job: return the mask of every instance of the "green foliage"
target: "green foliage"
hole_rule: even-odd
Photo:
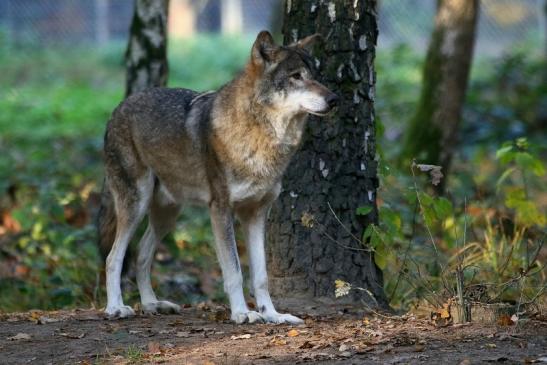
[[[481,284],[488,286],[489,301],[506,300],[525,302],[535,297],[543,289],[546,279],[542,264],[538,258],[546,230],[545,207],[537,197],[546,193],[543,164],[537,154],[540,149],[534,147],[523,137],[512,142],[504,143],[496,154],[498,162],[498,191],[501,201],[495,195],[487,200],[467,201],[465,194],[461,201],[433,195],[429,186],[421,188],[417,181],[421,176],[411,177],[394,170],[382,178],[384,186],[390,186],[389,191],[381,192],[382,199],[391,203],[380,205],[380,225],[367,228],[363,238],[374,249],[376,265],[385,270],[386,290],[394,307],[407,307],[424,299],[439,308],[447,299],[456,295],[456,270],[463,270],[465,287]],[[465,170],[459,170],[459,174],[472,174],[476,167],[467,165]],[[390,204],[396,204],[397,209],[391,208]]]
[[[448,194],[442,199],[434,195],[431,187],[423,184],[420,175],[414,180],[408,170],[398,170],[401,149],[409,116],[416,112],[421,80],[422,58],[409,47],[403,46],[388,52],[377,49],[377,98],[375,102],[378,132],[380,188],[378,195],[380,212],[390,209],[400,217],[402,222],[400,231],[389,231],[380,217],[380,226],[366,231],[364,236],[371,241],[370,245],[384,245],[375,255],[388,253],[375,261],[384,269],[385,290],[394,307],[407,308],[426,299],[439,305],[438,298],[454,295],[455,269],[463,264],[465,284],[487,283],[491,296],[515,300],[533,297],[545,284],[546,274],[534,259],[537,249],[545,238],[546,180],[544,171],[545,147],[545,110],[547,90],[545,61],[530,47],[496,58],[475,59],[463,114],[464,121],[458,136],[460,147],[456,154],[447,187]],[[524,280],[518,274],[528,267],[529,271]],[[426,160],[418,163],[433,163]]]
[[[545,214],[541,212],[541,208],[536,200],[530,198],[528,194],[528,184],[530,179],[534,177],[539,178],[545,176],[545,167],[539,158],[533,154],[533,150],[529,144],[526,138],[519,138],[513,142],[506,142],[496,153],[496,157],[499,161],[501,165],[506,167],[505,171],[501,175],[497,182],[498,189],[504,188],[505,200],[504,200],[506,207],[514,209],[517,223],[526,227],[535,225],[542,226],[546,225],[546,219]],[[517,173],[522,180],[522,186],[511,186],[507,181]]]

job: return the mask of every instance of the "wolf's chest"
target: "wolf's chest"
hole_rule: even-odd
[[[255,201],[261,200],[272,188],[272,184],[264,182],[258,182],[250,180],[243,180],[239,181],[231,181],[228,185],[228,189],[230,196],[230,203],[236,203],[246,201],[248,200]]]

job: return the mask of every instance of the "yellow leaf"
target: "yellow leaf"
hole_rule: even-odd
[[[287,344],[287,341],[280,338],[274,338],[269,342],[277,346],[282,346]]]
[[[290,337],[295,337],[299,335],[299,334],[298,330],[294,329],[293,329],[289,331],[288,330],[287,336]]]

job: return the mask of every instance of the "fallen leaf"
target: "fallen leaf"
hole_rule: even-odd
[[[31,339],[31,337],[29,334],[25,333],[18,333],[14,336],[6,338],[6,339],[10,341],[27,340]]]
[[[288,331],[287,336],[290,337],[295,337],[299,335],[299,331],[295,329],[291,329],[293,330]]]
[[[511,317],[511,321],[516,324],[518,322],[519,318],[517,314],[513,314]]]
[[[207,311],[211,308],[210,307],[206,302],[202,302],[198,303],[196,307],[198,310]]]
[[[302,216],[301,217],[301,225],[307,228],[313,228],[314,224],[314,216],[308,212],[304,212]]]
[[[157,342],[151,341],[153,342],[149,342],[147,348],[148,346],[148,353],[152,354],[153,355],[161,354],[161,347],[159,343]]]
[[[441,309],[440,313],[440,317],[444,319],[450,318],[450,313],[447,309],[443,308],[444,309]]]
[[[490,343],[485,345],[487,346],[485,347],[490,348],[497,348],[497,345],[493,343]]]
[[[349,346],[345,344],[341,344],[338,350],[338,351],[343,352],[347,351],[349,348]]]
[[[74,339],[80,339],[84,337],[85,337],[85,333],[81,332],[83,333],[79,334],[80,335],[74,334],[62,332],[63,333],[59,333],[59,335],[67,338]]]
[[[38,324],[43,324],[59,322],[61,320],[58,318],[53,318],[44,316],[40,316],[36,322]]]
[[[251,334],[245,334],[241,335],[235,335],[231,336],[231,340],[248,339],[252,338],[251,337]]]
[[[497,320],[497,324],[500,326],[510,326],[514,324],[514,323],[511,318],[508,314],[503,314],[499,316]]]
[[[282,346],[287,344],[287,341],[281,338],[274,338],[269,342],[277,346]]]

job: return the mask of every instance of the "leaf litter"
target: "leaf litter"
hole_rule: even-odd
[[[82,312],[42,312],[38,314],[17,314],[18,321],[11,321],[7,314],[0,323],[0,357],[12,363],[30,360],[38,350],[59,357],[57,361],[73,363],[89,361],[91,355],[102,360],[127,363],[128,348],[137,349],[134,356],[141,356],[142,363],[157,362],[172,364],[181,363],[255,363],[259,364],[316,361],[345,361],[379,363],[413,362],[443,358],[443,362],[460,364],[467,358],[488,361],[492,359],[507,359],[520,362],[537,362],[543,355],[540,350],[547,347],[547,332],[544,320],[511,319],[512,326],[464,324],[447,324],[441,328],[435,320],[425,316],[418,318],[415,314],[393,317],[389,315],[358,312],[354,313],[336,312],[305,317],[305,324],[296,326],[259,324],[237,326],[226,320],[212,321],[203,313],[214,313],[216,307],[208,304],[208,309],[184,308],[181,315],[138,316],[130,319],[114,321],[94,320],[100,313]],[[66,355],[60,355],[55,346],[60,343],[67,347]],[[42,317],[54,319],[38,325],[36,319]],[[440,319],[447,316],[441,307],[437,313]],[[69,341],[58,341],[62,336]]]

